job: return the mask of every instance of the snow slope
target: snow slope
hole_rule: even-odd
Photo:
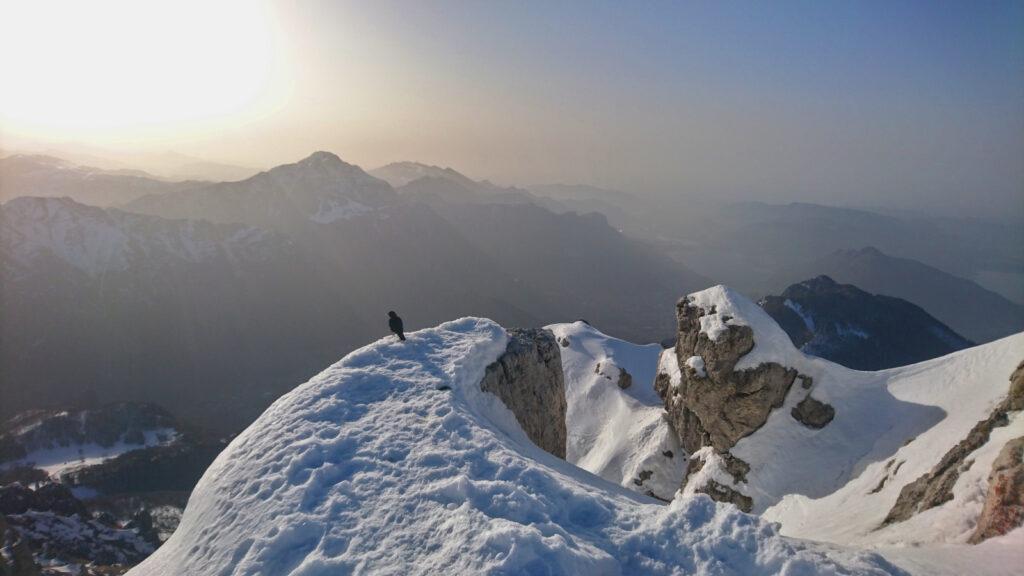
[[[407,343],[384,339],[358,350],[283,397],[225,449],[196,486],[176,534],[131,574],[489,574],[868,574],[901,573],[880,556],[781,538],[774,526],[702,496],[677,499],[667,506],[594,476],[533,446],[497,397],[478,390],[485,367],[503,352],[507,338],[503,329],[489,320],[466,318],[410,334]]]
[[[0,246],[10,258],[10,262],[31,270],[38,267],[36,260],[41,254],[47,254],[91,276],[100,276],[107,272],[126,271],[136,261],[226,262],[262,259],[274,244],[270,233],[253,227],[237,225],[218,225],[192,220],[168,220],[81,204],[69,198],[20,197],[9,201],[0,207]]]
[[[657,344],[637,345],[607,336],[583,321],[547,326],[562,345],[561,352],[566,389],[568,442],[566,460],[609,481],[645,494],[649,493],[663,500],[671,500],[681,484],[687,457],[679,445],[678,438],[665,418],[662,402],[652,388],[661,347]],[[633,384],[623,391],[617,384],[620,369],[625,369],[632,377]]]
[[[748,325],[754,330],[754,349],[740,360],[737,369],[751,368],[763,362],[778,362],[814,379],[810,391],[795,382],[781,408],[773,411],[764,426],[738,442],[731,452],[751,465],[746,482],[737,488],[754,499],[754,511],[782,524],[782,534],[848,544],[880,546],[900,546],[930,543],[964,543],[970,535],[982,506],[992,462],[1006,441],[1024,434],[1024,414],[1011,415],[1009,426],[996,428],[987,443],[969,456],[973,463],[957,480],[951,501],[884,528],[878,528],[905,485],[927,472],[1008,394],[1010,374],[1024,357],[1024,333],[918,364],[876,372],[859,372],[799,352],[785,333],[759,306],[727,287],[717,286],[689,296],[699,307],[716,311],[701,317],[702,330],[713,339],[723,336],[727,324]],[[835,419],[819,431],[803,426],[791,416],[791,409],[808,394],[835,407]]]
[[[178,436],[177,431],[171,428],[163,428],[142,431],[143,443],[128,442],[122,439],[109,446],[103,446],[94,442],[64,446],[56,446],[38,449],[19,459],[0,464],[0,469],[29,466],[41,469],[54,479],[60,479],[63,474],[82,468],[99,464],[128,452],[154,446],[165,445],[175,441]]]

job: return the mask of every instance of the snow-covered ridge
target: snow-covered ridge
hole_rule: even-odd
[[[18,262],[26,266],[40,254],[48,254],[90,275],[127,270],[133,260],[170,257],[194,263],[223,258],[250,257],[258,254],[258,247],[268,236],[267,232],[254,227],[217,225],[191,220],[169,220],[80,204],[68,198],[21,197],[9,201],[0,208],[0,245]]]
[[[502,328],[489,320],[466,318],[411,334],[407,343],[384,339],[356,351],[279,400],[224,450],[196,487],[177,532],[133,574],[334,574],[355,572],[393,574],[584,574],[772,574],[787,573],[844,574],[885,574],[897,572],[879,556],[781,538],[773,526],[702,496],[676,499],[669,506],[602,480],[531,445],[510,411],[495,397],[478,389],[486,367],[504,351],[507,337]]]

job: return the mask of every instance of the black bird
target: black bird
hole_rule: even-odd
[[[388,324],[391,331],[396,334],[401,341],[405,341],[403,322],[394,310],[388,312],[389,319]]]

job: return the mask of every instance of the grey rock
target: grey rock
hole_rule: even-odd
[[[704,484],[695,487],[695,492],[709,495],[713,499],[720,502],[730,502],[746,512],[750,512],[753,507],[753,499],[732,487],[720,483],[714,480],[707,480]],[[749,465],[742,460],[733,456],[727,452],[720,453],[724,460],[725,470],[733,477],[735,482],[745,482],[746,475],[749,471]],[[706,461],[698,456],[694,456],[690,459],[685,477],[682,484],[686,486],[692,476],[701,470],[706,465]]]
[[[619,375],[618,379],[617,384],[620,389],[628,389],[632,384],[633,380],[631,375],[625,368],[619,367]]]
[[[816,429],[821,429],[831,422],[835,414],[835,410],[831,405],[822,402],[808,395],[791,410],[792,417],[809,428]]]
[[[488,366],[480,385],[481,389],[497,395],[512,412],[528,437],[537,445],[546,451],[560,458],[565,458],[567,437],[565,387],[559,348],[552,332],[541,329],[508,329],[509,340],[505,353],[495,362]]]
[[[773,362],[742,370],[734,369],[739,360],[754,348],[754,335],[751,327],[742,325],[727,325],[727,332],[714,341],[701,331],[701,316],[717,313],[715,309],[706,310],[691,303],[687,297],[677,303],[678,332],[674,352],[681,368],[690,356],[700,356],[704,362],[704,375],[688,368],[680,370],[681,383],[675,388],[668,373],[658,373],[655,380],[655,389],[664,402],[668,420],[676,432],[682,447],[691,454],[706,446],[712,447],[723,460],[725,469],[732,477],[735,485],[744,483],[750,465],[728,452],[740,439],[752,433],[765,424],[772,410],[781,407],[798,374],[795,370]],[[708,494],[715,500],[733,503],[745,511],[753,509],[753,499],[735,488],[709,479],[703,485],[694,487],[694,491]],[[705,464],[700,458],[692,458],[682,483],[684,487]],[[812,380],[801,375],[802,384],[809,388]]]
[[[952,490],[961,472],[968,470],[973,463],[969,456],[988,441],[994,428],[1008,425],[1008,412],[1021,409],[1024,404],[1024,363],[1021,363],[1011,376],[1011,384],[1007,397],[995,407],[989,417],[977,423],[963,440],[949,450],[931,470],[903,487],[897,500],[883,522],[883,526],[906,520],[916,514],[947,502],[953,498]]]
[[[667,374],[658,374],[654,386],[665,403],[665,408],[684,448],[691,453],[704,446],[712,446],[721,452],[727,451],[740,439],[752,433],[764,424],[772,410],[781,406],[797,375],[796,371],[776,363],[764,363],[754,368],[738,371],[734,369],[737,362],[754,347],[753,331],[749,326],[729,325],[727,332],[716,342],[700,331],[700,317],[715,311],[701,309],[684,298],[677,304],[678,336],[675,352],[681,367],[687,358],[695,355],[703,358],[707,377],[699,378],[688,370],[682,371],[682,384],[672,388]]]

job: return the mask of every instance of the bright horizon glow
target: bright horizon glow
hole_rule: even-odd
[[[0,0],[0,149],[54,152],[73,146],[94,158],[176,152],[217,162],[267,169],[325,149],[367,169],[402,159],[452,167],[473,178],[520,186],[556,182],[588,184],[651,196],[817,203],[907,209],[926,207],[944,214],[1024,216],[1024,3],[1006,0],[982,3],[888,2],[824,3],[807,1],[630,3],[608,1],[479,3],[450,0],[375,2],[340,0],[226,0],[166,2],[151,0]]]
[[[267,4],[242,0],[151,2],[126,0],[87,2],[32,1],[26,2],[4,1],[0,6],[0,61],[4,86],[0,93],[0,121],[9,130],[53,139],[132,139],[180,129],[182,125],[214,123],[225,117],[254,116],[267,112],[281,97],[283,82],[272,15]]]

